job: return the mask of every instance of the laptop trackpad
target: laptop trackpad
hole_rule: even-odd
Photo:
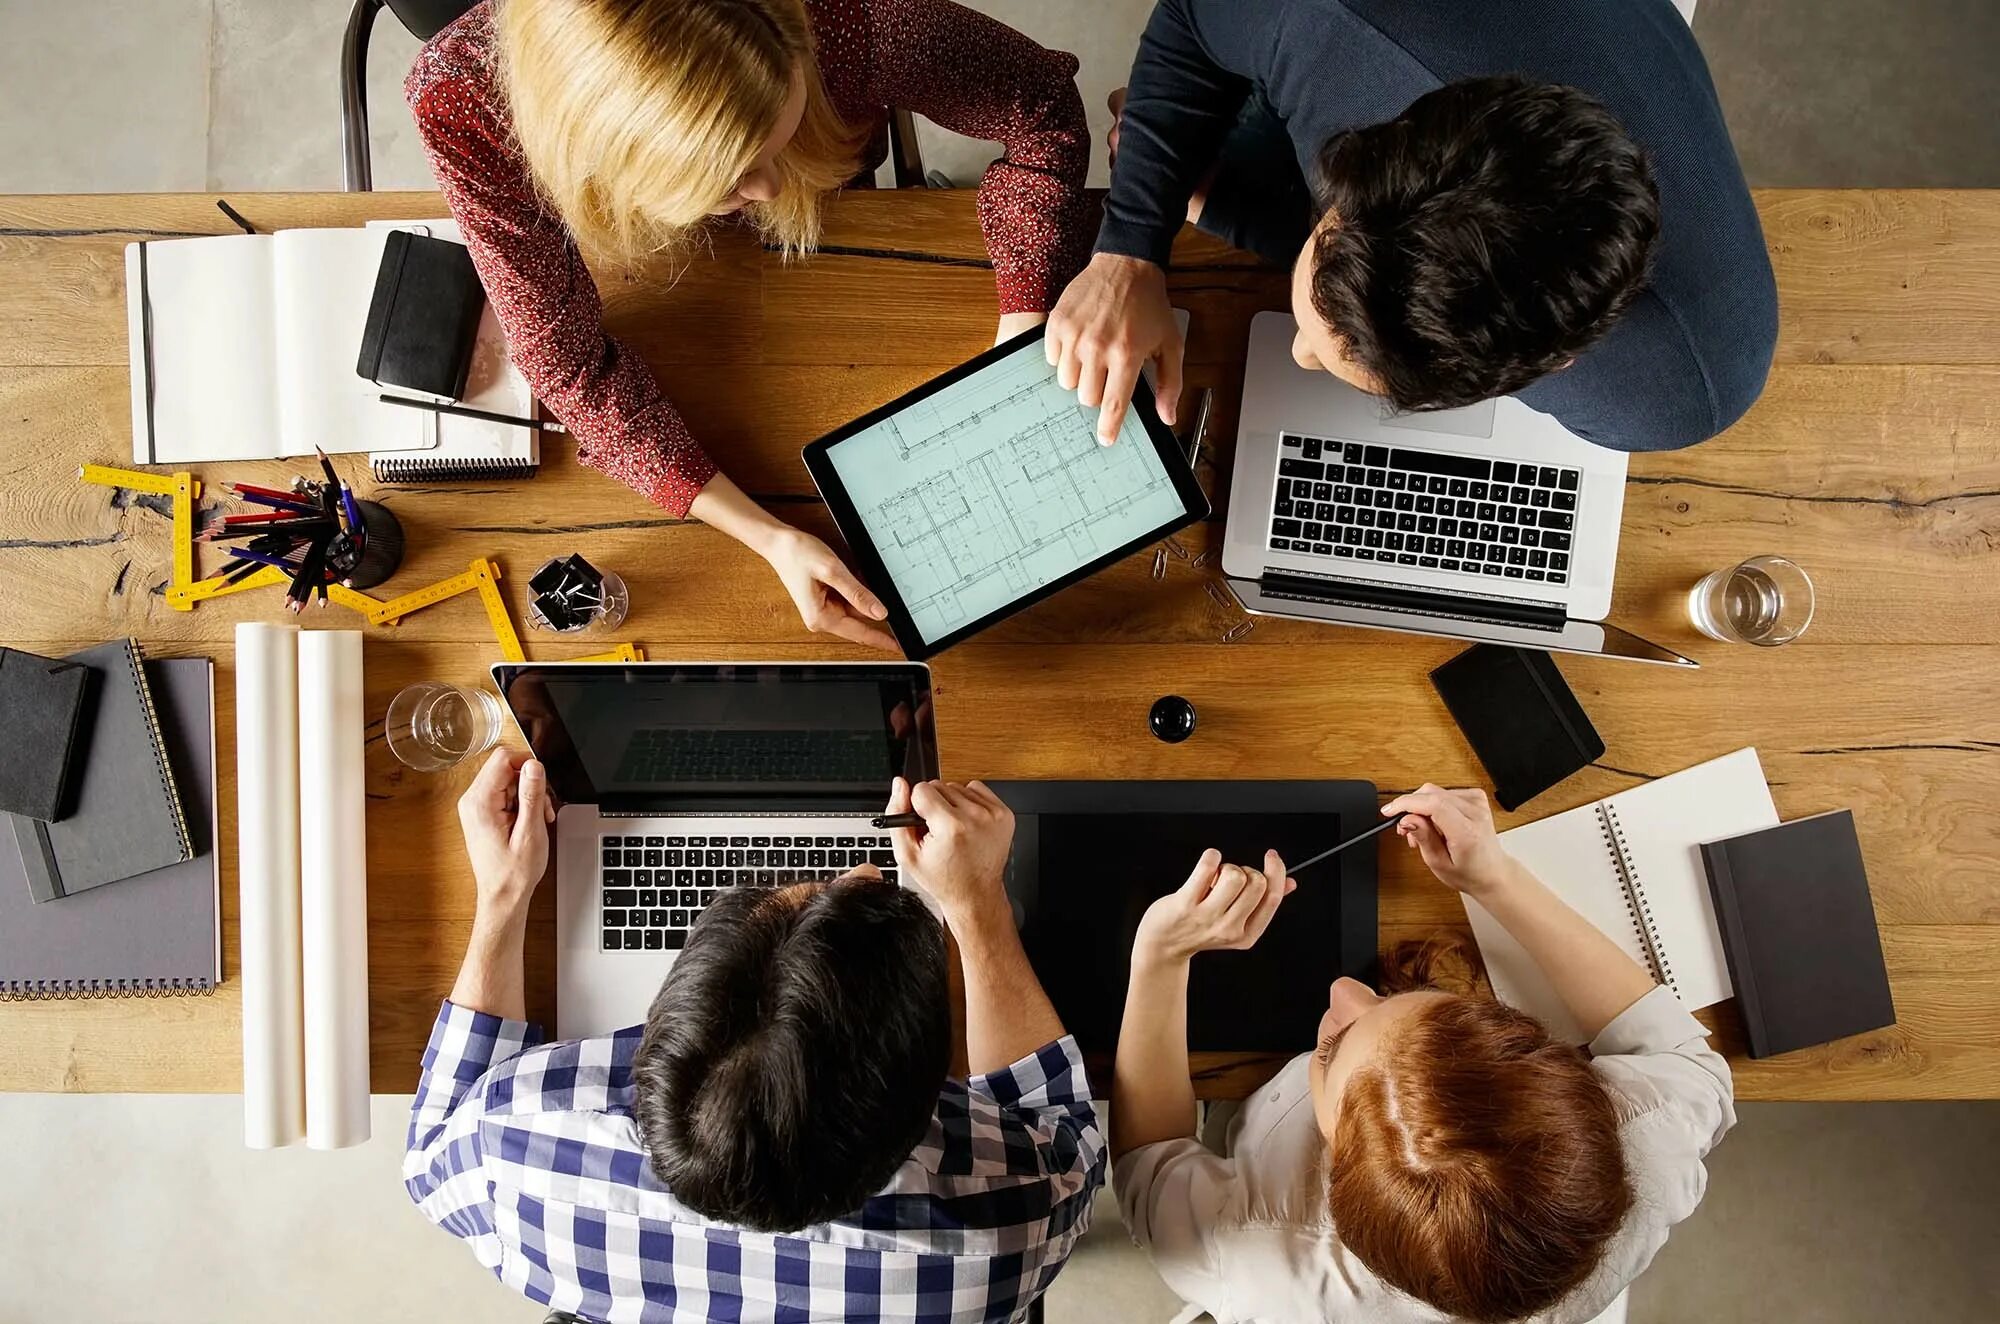
[[[1473,438],[1491,438],[1498,401],[1490,400],[1466,407],[1444,410],[1409,413],[1396,410],[1384,400],[1381,405],[1380,421],[1383,426]]]

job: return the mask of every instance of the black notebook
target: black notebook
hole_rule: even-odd
[[[0,761],[0,811],[48,821],[64,818],[71,808],[73,784],[81,759],[78,744],[80,721],[85,712],[91,669],[73,662],[51,659],[0,646],[0,739],[9,755]]]
[[[1434,687],[1494,783],[1496,800],[1510,812],[1603,756],[1606,747],[1551,657],[1544,651],[1480,643],[1431,672]]]
[[[485,295],[468,250],[463,244],[399,229],[387,234],[357,361],[357,374],[380,385],[400,387],[447,399],[458,399],[464,394]]]
[[[31,901],[14,835],[16,821],[0,821],[0,999],[207,993],[221,980],[220,960],[212,662],[204,658],[180,658],[145,663],[193,837],[192,859],[45,905]]]
[[[95,674],[88,732],[83,740],[84,764],[78,782],[74,813],[54,823],[9,815],[31,893],[37,901],[57,902],[70,895],[190,859],[194,851],[137,642],[124,638],[70,656],[67,660],[89,666]]]
[[[1751,1057],[1762,1058],[1895,1024],[1895,1014],[1875,917],[1852,815],[1844,809],[1701,846],[1732,981],[1746,1026]]]

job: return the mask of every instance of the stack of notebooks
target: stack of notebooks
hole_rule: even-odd
[[[58,660],[0,649],[0,737],[14,753],[0,783],[0,998],[119,996],[209,992],[220,980],[213,663],[203,658],[146,661],[133,640],[119,640]]]
[[[367,452],[377,481],[404,482],[533,475],[539,464],[538,429],[385,404],[382,393],[444,401],[515,417],[532,417],[535,404],[525,379],[507,355],[504,337],[489,305],[480,311],[467,374],[450,397],[389,385],[364,367],[379,284],[391,300],[401,267],[384,256],[398,230],[456,243],[460,233],[451,221],[374,223],[354,229],[308,229],[132,243],[125,250],[135,464],[163,464]]]
[[[1851,814],[1843,810],[1781,825],[1755,750],[1747,748],[1626,792],[1501,834],[1506,849],[1694,1010],[1737,997],[1752,1057],[1763,1057],[1894,1024],[1895,1016],[1865,871]],[[1587,1038],[1529,954],[1469,897],[1464,904],[1497,997],[1539,1017],[1560,1037],[1578,1043]]]

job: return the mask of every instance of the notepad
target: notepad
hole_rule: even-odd
[[[134,462],[147,465],[310,456],[316,448],[332,453],[413,450],[436,445],[436,424],[432,415],[379,403],[379,388],[357,376],[354,366],[385,243],[385,230],[356,227],[137,242],[125,248]]]
[[[1733,989],[1701,853],[1702,843],[1774,826],[1779,819],[1754,748],[1746,748],[1607,798],[1503,833],[1499,838],[1506,850],[1670,990],[1692,1011],[1731,997]],[[1533,959],[1479,903],[1466,896],[1464,904],[1496,995],[1504,1002],[1538,1016],[1560,1038],[1579,1044],[1588,1039]]]

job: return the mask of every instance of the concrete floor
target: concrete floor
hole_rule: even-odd
[[[246,1153],[234,1098],[8,1096],[0,1098],[0,1324],[43,1318],[158,1324],[299,1321],[539,1320],[541,1314],[496,1285],[451,1239],[426,1227],[404,1201],[395,1177],[405,1099],[377,1099],[377,1140],[347,1154]],[[1912,1324],[1990,1324],[2000,1304],[2000,1104],[1744,1105],[1741,1125],[1712,1160],[1709,1198],[1633,1290],[1633,1324],[1908,1321]],[[99,0],[86,7],[0,0],[0,192],[336,188],[340,181],[335,68],[346,0]],[[2000,3],[1983,0],[1704,0],[1695,20],[1753,185],[2000,187]],[[975,0],[1045,42],[1079,54],[1085,98],[1102,133],[1104,93],[1121,83],[1150,0]],[[1110,1202],[1050,1297],[1050,1323],[1168,1320],[1176,1304],[1123,1236]],[[370,75],[377,187],[426,187],[429,182],[397,88],[416,44],[387,19],[378,28]],[[992,149],[932,131],[925,139],[928,163],[970,181]]]

